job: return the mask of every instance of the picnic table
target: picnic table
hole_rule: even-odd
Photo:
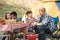
[[[21,24],[9,24],[1,25],[0,23],[0,30],[3,31],[8,31],[13,32],[14,29],[21,28],[25,30],[23,31],[27,31],[28,25],[29,24],[23,23]]]
[[[16,29],[21,28],[25,34],[26,32],[27,34],[28,28],[29,25],[25,23],[17,23],[19,24],[14,23],[12,24],[3,24],[5,25],[0,24],[0,31],[7,32],[9,31],[10,33],[10,37],[12,38],[9,38],[13,40],[13,30]]]

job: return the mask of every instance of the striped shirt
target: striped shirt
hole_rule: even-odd
[[[37,20],[33,17],[29,19],[30,18],[27,18],[25,19],[26,23],[27,23],[31,26],[30,27],[33,25],[30,25],[36,21]]]

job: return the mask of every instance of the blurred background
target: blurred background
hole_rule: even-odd
[[[37,16],[39,12],[39,8],[44,7],[45,7],[47,12],[50,16],[54,17],[58,16],[60,18],[60,4],[59,0],[0,0],[0,20],[4,19],[6,13],[11,13],[9,12],[16,11],[18,14],[18,18],[23,17],[27,10],[32,10],[33,12],[33,16],[37,17],[35,16]],[[58,20],[60,21],[60,19]]]
[[[60,5],[58,4],[60,4],[59,0],[0,0],[0,19],[2,19],[3,19],[5,14],[6,13],[13,12],[11,11],[16,11],[18,13],[18,17],[22,17],[24,13],[28,10],[32,10],[34,14],[37,14],[33,16],[36,16],[38,13],[38,9],[41,7],[45,7],[47,11],[51,16],[57,16],[59,14]],[[57,1],[57,2],[56,3],[56,1]],[[53,12],[52,13],[52,11],[53,11]],[[3,15],[2,16],[2,14],[3,14]],[[52,14],[53,14],[54,15],[52,15]],[[57,15],[56,15],[56,14],[57,14]],[[3,18],[2,18],[2,17],[3,17]]]
[[[5,18],[5,14],[7,13],[11,13],[12,11],[16,11],[18,15],[18,19],[19,18],[25,17],[24,16],[26,12],[26,11],[31,10],[32,10],[33,14],[34,18],[35,17],[39,14],[39,8],[44,7],[45,8],[47,13],[51,16],[53,17],[57,17],[58,15],[59,19],[59,23],[58,26],[60,30],[60,0],[0,0],[0,20],[6,19]],[[60,31],[58,31],[58,34],[60,34]]]
[[[60,4],[59,0],[0,0],[0,20],[3,19],[4,19],[4,17],[5,13],[9,13],[13,11],[16,11],[18,13],[18,17],[22,17],[25,13],[27,10],[32,10],[35,17],[38,13],[38,11],[40,7],[45,7],[47,11],[47,14],[48,12],[51,16],[55,17],[59,15],[60,13],[59,14],[60,5],[58,4]],[[56,1],[57,1],[57,2],[56,3]],[[56,14],[57,14],[57,15],[56,16]]]

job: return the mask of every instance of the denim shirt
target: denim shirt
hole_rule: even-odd
[[[46,14],[42,17],[38,17],[37,19],[37,23],[41,23],[43,25],[47,25],[50,19],[51,19],[49,15],[47,14]]]
[[[54,23],[54,21],[52,20],[52,17],[47,14],[45,14],[43,17],[38,17],[38,19],[39,20],[38,23],[41,23],[42,24],[41,26],[45,26],[46,25],[49,29],[51,32],[54,32],[57,28],[56,24]],[[40,20],[42,20],[41,22]],[[41,19],[42,18],[42,19]]]

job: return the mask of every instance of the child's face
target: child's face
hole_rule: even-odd
[[[32,13],[26,15],[29,17],[32,17]]]

